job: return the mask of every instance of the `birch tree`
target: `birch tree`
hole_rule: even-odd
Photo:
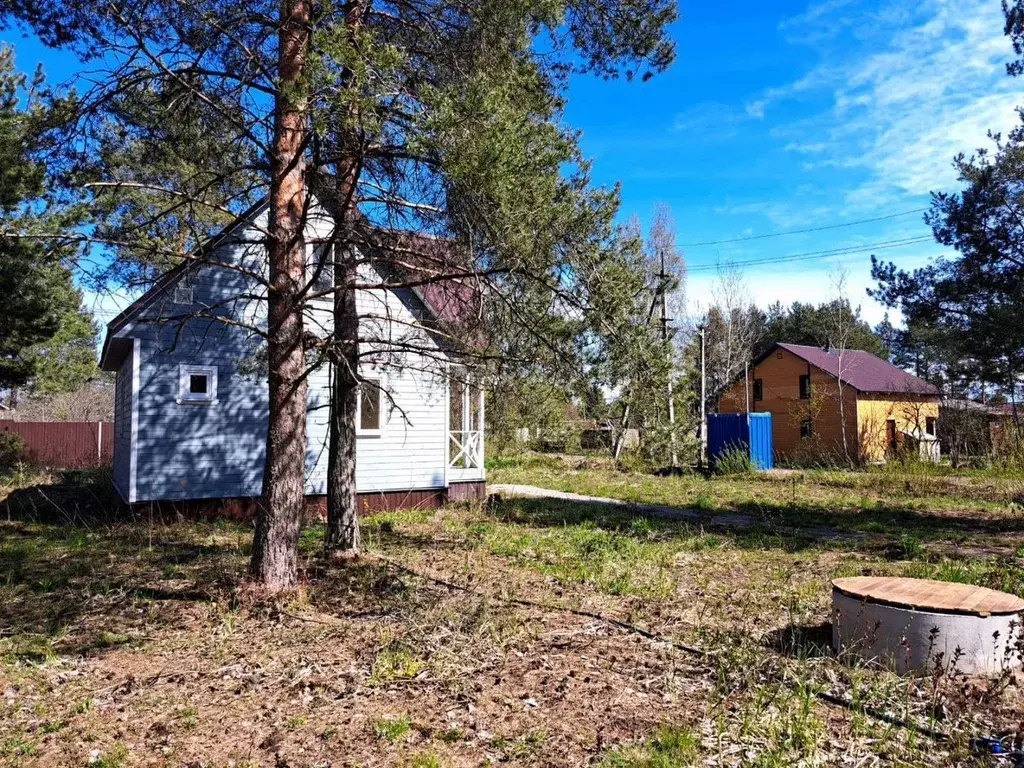
[[[846,405],[847,371],[849,360],[847,353],[850,341],[855,329],[851,319],[854,315],[850,310],[846,287],[848,276],[846,269],[837,268],[832,275],[832,287],[835,294],[828,320],[829,349],[837,356],[837,380],[838,404],[840,419],[841,445],[845,461],[852,465],[854,460],[851,454],[847,432],[847,410]]]
[[[705,339],[706,397],[705,406],[707,413],[714,413],[723,394],[740,376],[754,357],[765,331],[765,314],[754,305],[741,272],[734,265],[722,264],[711,292],[713,302],[705,309],[698,308],[695,325],[704,329]],[[695,363],[689,369],[689,390],[696,392],[700,391],[700,366]],[[691,341],[686,353],[688,359],[698,362],[700,355],[698,334],[690,333]]]

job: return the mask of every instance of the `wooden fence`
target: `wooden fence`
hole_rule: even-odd
[[[112,463],[114,440],[114,425],[110,422],[21,422],[0,420],[0,432],[12,432],[21,436],[26,444],[26,461],[36,465],[57,469],[69,469],[108,466]]]

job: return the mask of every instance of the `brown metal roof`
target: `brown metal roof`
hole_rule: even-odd
[[[928,611],[982,616],[1014,614],[1024,612],[1024,600],[1014,595],[974,585],[899,577],[851,577],[835,579],[832,583],[835,590],[857,599],[899,607]]]
[[[925,395],[940,395],[937,387],[870,353],[860,350],[845,350],[841,360],[837,353],[819,347],[780,343],[776,346],[790,352],[831,375],[840,378],[840,373],[843,382],[862,392]]]

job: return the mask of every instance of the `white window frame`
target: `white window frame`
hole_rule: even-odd
[[[386,422],[385,401],[384,391],[388,383],[384,376],[372,375],[363,376],[358,386],[356,417],[356,437],[382,437]],[[373,381],[377,382],[379,427],[375,429],[363,429],[361,425],[362,397],[362,389],[365,384]]]
[[[190,284],[184,279],[177,282],[172,293],[172,300],[174,304],[185,305],[190,305],[194,303],[194,286]],[[187,298],[184,298],[179,295],[179,291],[187,291]]]
[[[217,387],[217,367],[180,364],[179,369],[179,390],[177,403],[184,405],[210,405],[218,402]],[[208,379],[208,393],[198,394],[190,393],[190,378],[194,375],[206,375]]]

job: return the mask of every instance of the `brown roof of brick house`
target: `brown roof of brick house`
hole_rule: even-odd
[[[840,357],[835,351],[825,350],[820,347],[778,343],[776,347],[783,349],[803,359],[834,377],[840,378],[840,367],[843,382],[862,392],[922,395],[940,395],[937,387],[881,358],[862,350],[845,350],[840,366]]]

